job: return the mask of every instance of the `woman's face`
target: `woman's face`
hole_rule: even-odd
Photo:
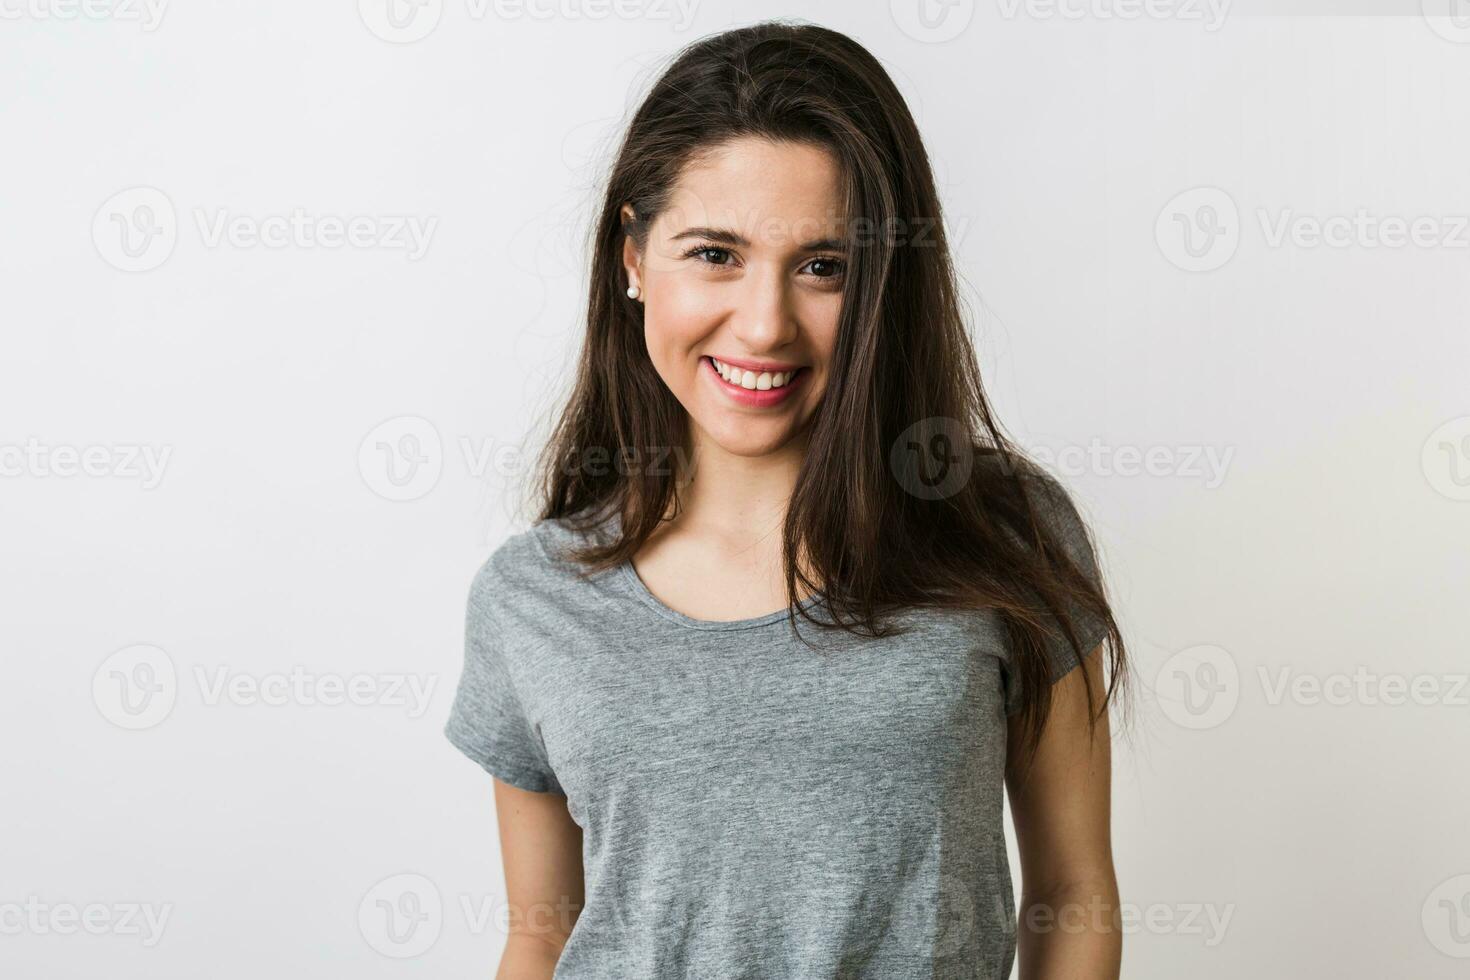
[[[772,453],[803,433],[825,390],[834,347],[846,267],[837,162],[827,150],[807,145],[741,137],[692,161],[673,190],[667,207],[655,218],[643,253],[626,238],[623,257],[629,283],[641,287],[647,350],[657,371],[702,433],[732,455],[753,456]]]

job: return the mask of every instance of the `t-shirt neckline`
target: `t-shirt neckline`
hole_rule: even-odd
[[[620,564],[619,570],[626,583],[643,603],[662,617],[686,628],[715,631],[748,629],[768,625],[786,619],[792,610],[808,610],[822,601],[821,595],[810,596],[799,604],[758,616],[738,620],[726,621],[696,619],[674,609],[666,604],[651,592],[638,574],[629,557]]]

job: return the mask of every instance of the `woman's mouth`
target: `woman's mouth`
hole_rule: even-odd
[[[783,402],[801,385],[810,371],[807,365],[781,371],[758,371],[731,364],[711,356],[705,356],[701,359],[708,365],[710,377],[726,395],[738,404],[756,407],[769,407]]]

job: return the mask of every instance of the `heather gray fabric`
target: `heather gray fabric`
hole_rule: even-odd
[[[1004,636],[990,614],[912,610],[899,619],[911,632],[877,642],[797,621],[816,651],[794,640],[783,611],[735,622],[698,621],[664,606],[626,565],[583,582],[556,555],[574,536],[561,522],[543,522],[506,540],[478,572],[469,595],[465,665],[445,731],[450,741],[492,775],[523,789],[561,793],[583,834],[586,903],[554,974],[557,980],[765,980],[1005,978],[1014,956],[1014,908],[1002,824],[1005,714],[1018,705],[1008,693]],[[1057,484],[1051,514],[1072,550],[1097,574],[1075,511]],[[1076,664],[1064,642],[1057,645],[1052,671],[1057,678]],[[1103,639],[1101,624],[1083,618],[1087,651]],[[825,606],[807,601],[825,622]]]

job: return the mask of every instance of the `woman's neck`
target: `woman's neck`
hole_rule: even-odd
[[[678,479],[680,512],[673,522],[682,530],[748,543],[768,535],[779,544],[780,532],[806,451],[806,434],[771,453],[753,457],[729,453],[707,435],[696,429],[692,434],[693,450],[686,469]]]

